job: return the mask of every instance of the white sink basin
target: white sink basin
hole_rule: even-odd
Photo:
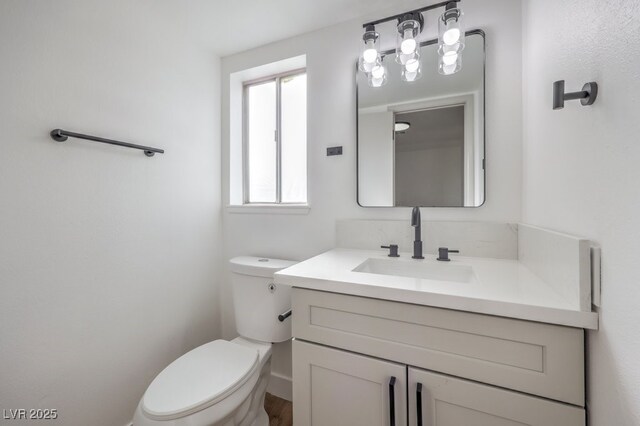
[[[391,276],[396,276],[441,281],[464,283],[471,283],[475,281],[475,276],[471,266],[465,265],[453,264],[449,262],[442,262],[423,260],[413,260],[409,261],[405,260],[387,259],[369,258],[352,270],[355,272],[359,272]]]

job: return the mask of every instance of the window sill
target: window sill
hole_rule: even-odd
[[[243,205],[228,205],[226,208],[228,213],[237,214],[280,214],[303,215],[308,214],[310,210],[310,206],[306,204],[245,204]]]

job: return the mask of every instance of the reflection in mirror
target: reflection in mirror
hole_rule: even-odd
[[[431,41],[422,44],[421,51],[423,77],[416,82],[408,83],[400,80],[400,66],[396,62],[393,54],[386,55],[383,60],[389,71],[388,85],[375,88],[369,87],[364,73],[357,73],[358,97],[358,203],[365,207],[413,206],[438,207],[477,207],[483,204],[485,196],[484,148],[484,37],[480,31],[467,32],[462,70],[452,75],[440,75],[437,70],[438,62],[437,45]]]

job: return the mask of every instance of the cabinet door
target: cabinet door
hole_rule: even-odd
[[[399,364],[305,342],[294,340],[293,345],[293,410],[294,424],[300,426],[405,426],[407,421],[406,412],[406,365]]]
[[[409,426],[459,426],[463,425],[476,426],[585,426],[585,414],[582,408],[469,381],[410,367],[408,371],[409,413]]]

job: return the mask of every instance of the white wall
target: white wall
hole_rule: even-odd
[[[640,1],[618,0],[603,2],[595,0],[536,0],[526,2],[524,13],[524,167],[523,215],[525,222],[573,233],[598,241],[603,248],[602,307],[600,313],[600,331],[588,333],[588,392],[590,425],[597,426],[640,424],[640,331],[640,260],[640,146],[638,142],[640,127],[638,98],[640,86]],[[600,91],[596,104],[583,108],[577,101],[566,102],[564,110],[553,111],[551,105],[552,81],[565,79],[567,91],[579,90],[586,81],[597,81]]]
[[[0,4],[0,126],[2,130],[0,170],[0,408],[57,408],[60,421],[43,423],[70,426],[120,426],[129,422],[139,399],[154,375],[182,353],[219,335],[219,319],[217,279],[220,239],[219,59],[191,36],[178,2],[139,1],[3,0]],[[57,127],[166,148],[166,154],[148,158],[139,151],[75,140],[53,143],[47,132]]]
[[[366,209],[358,207],[356,200],[355,144],[356,140],[354,64],[359,51],[363,18],[223,58],[222,73],[223,203],[228,203],[229,149],[229,73],[303,54],[307,54],[308,86],[309,201],[312,209],[305,215],[223,213],[225,250],[225,260],[238,255],[258,255],[303,260],[335,246],[335,220],[345,218],[405,219],[409,227],[410,209]],[[487,203],[478,209],[423,209],[423,220],[469,220],[515,222],[521,218],[521,98],[512,94],[521,92],[521,6],[518,0],[465,0],[464,7],[469,29],[481,27],[487,34],[487,96],[486,101],[487,127]],[[223,285],[223,330],[226,338],[236,335],[227,274],[227,285]],[[290,375],[290,345],[275,348],[274,369],[276,373]],[[427,13],[426,39],[437,36],[436,13]],[[424,1],[398,2],[392,12],[399,12],[423,5]],[[326,146],[343,145],[344,156],[325,157]],[[393,27],[382,28],[388,41],[395,42]],[[387,15],[382,12],[370,17],[375,18]]]

